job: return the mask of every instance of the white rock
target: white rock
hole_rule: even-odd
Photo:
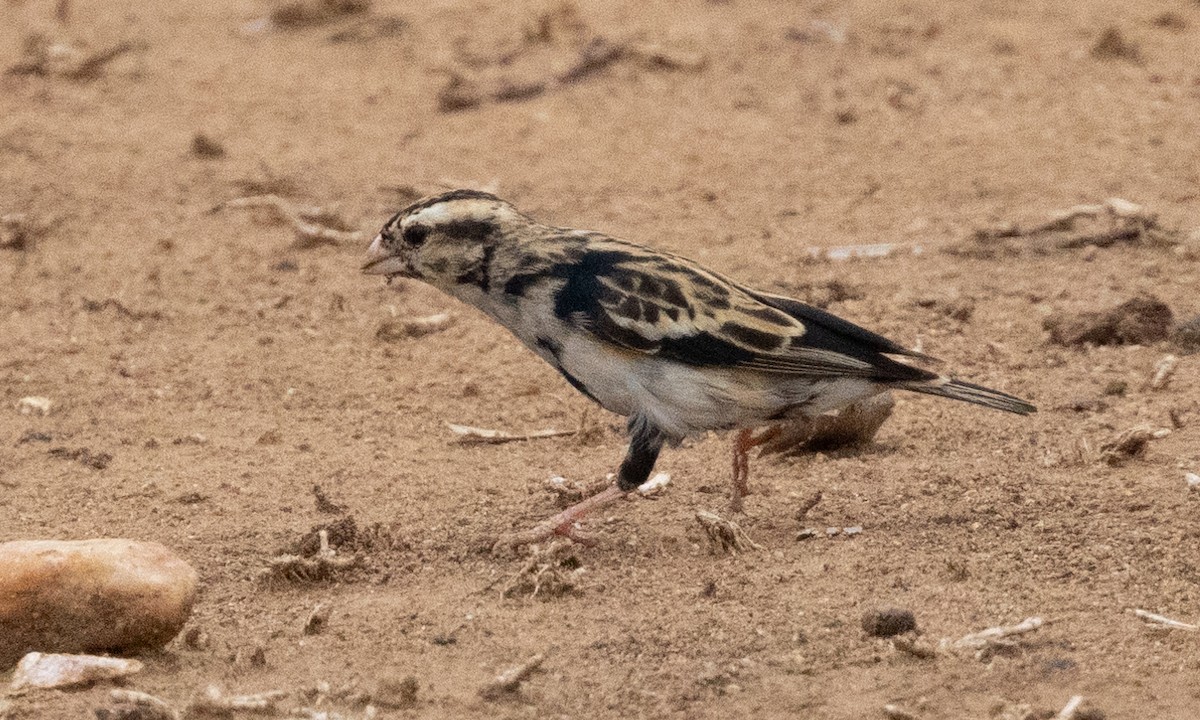
[[[38,396],[27,396],[19,400],[17,404],[19,411],[23,414],[31,414],[48,415],[52,407],[52,402],[49,398]]]
[[[79,541],[36,540],[0,543],[0,670],[31,651],[75,653],[130,652],[163,646],[178,633],[190,615],[198,580],[195,570],[163,545],[123,539],[98,539]]]
[[[96,681],[121,677],[139,672],[143,669],[143,664],[136,660],[88,655],[49,654],[31,651],[20,660],[13,675],[10,690],[16,691],[34,688],[58,688],[91,683]]]

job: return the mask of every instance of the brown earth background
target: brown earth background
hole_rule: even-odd
[[[1139,607],[1192,623],[1200,617],[1200,492],[1188,493],[1183,474],[1200,471],[1200,385],[1188,356],[1165,391],[1147,385],[1169,343],[1094,348],[1051,345],[1041,323],[1048,314],[1099,309],[1151,292],[1185,319],[1200,313],[1196,254],[1186,238],[1200,223],[1200,4],[1188,1],[750,2],[386,2],[306,13],[251,0],[175,3],[74,1],[57,20],[55,2],[4,0],[0,8],[0,125],[0,214],[23,213],[28,232],[0,249],[0,539],[117,536],[162,541],[196,566],[203,580],[191,645],[176,639],[131,684],[180,705],[210,682],[238,692],[287,689],[289,700],[360,718],[350,700],[304,694],[319,685],[368,689],[390,678],[416,677],[417,701],[382,717],[729,717],[876,718],[893,702],[924,718],[1048,717],[1079,693],[1091,718],[1196,718],[1200,712],[1200,634],[1152,629],[1128,612]],[[690,257],[751,284],[804,298],[943,359],[961,376],[1032,399],[1042,410],[1029,419],[908,395],[869,446],[755,463],[744,529],[763,549],[733,556],[711,553],[694,513],[724,509],[729,468],[727,440],[705,437],[662,456],[673,483],[658,499],[630,501],[588,522],[602,543],[576,552],[575,592],[501,595],[526,558],[481,552],[485,538],[530,525],[557,509],[542,483],[555,474],[590,482],[613,470],[625,448],[619,419],[600,412],[498,326],[426,286],[359,276],[358,257],[380,223],[416,196],[461,186],[490,189],[546,223],[596,229]],[[1026,241],[1002,252],[948,253],[978,228],[1040,221],[1055,210],[1117,196],[1151,209],[1185,246],[1120,243],[1096,250],[1057,250]],[[316,525],[341,518],[316,506],[314,484],[362,528],[381,526],[363,547],[368,567],[330,582],[261,582],[266,561]],[[862,632],[861,615],[882,605],[912,609],[926,643],[1040,615],[1048,626],[983,661],[962,653],[920,660]],[[338,211],[363,240],[305,244],[267,211],[213,207],[262,191]],[[12,717],[84,717],[105,700],[105,688],[18,697]],[[495,446],[455,445],[446,422],[517,431],[590,426],[584,435]],[[1111,467],[1090,450],[1134,425],[1173,430],[1127,463]],[[132,42],[126,52],[91,67],[32,63],[23,47],[41,42],[85,54]],[[498,672],[538,652],[547,660],[516,694],[488,701],[476,691]],[[891,257],[844,262],[812,261],[812,248],[863,243],[902,243]],[[420,338],[379,339],[382,324],[447,311],[451,326]],[[331,611],[323,631],[305,636],[303,622],[319,602]],[[20,413],[25,396],[51,398],[49,415]],[[799,523],[795,507],[816,489],[824,499]],[[860,535],[825,538],[825,527],[862,526]],[[820,528],[818,538],[796,541],[801,525]]]

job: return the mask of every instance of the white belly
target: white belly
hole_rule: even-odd
[[[863,379],[813,380],[805,378],[722,368],[698,368],[640,353],[612,349],[601,346],[576,333],[564,341],[559,359],[564,370],[579,380],[607,410],[623,415],[641,414],[670,436],[680,438],[708,431],[760,426],[787,417],[811,417],[831,411],[878,392],[880,387]]]
[[[549,299],[523,303],[521,308],[499,301],[468,286],[459,286],[454,294],[479,307],[508,328],[533,351],[577,380],[606,409],[622,416],[643,415],[662,432],[677,439],[709,431],[759,426],[790,417],[812,417],[834,410],[881,391],[882,387],[863,379],[850,378],[825,380],[728,368],[700,368],[601,343],[585,332],[564,323],[547,310],[553,306]],[[539,342],[539,338],[553,340],[553,349]]]

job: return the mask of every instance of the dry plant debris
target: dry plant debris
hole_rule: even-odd
[[[502,672],[479,690],[479,695],[485,699],[496,700],[514,694],[519,690],[521,684],[530,677],[540,668],[546,657],[544,653],[539,653],[518,665]]]
[[[1083,696],[1076,695],[1071,697],[1061,710],[1056,714],[1052,720],[1073,720],[1077,717],[1078,711],[1084,700]]]
[[[285,554],[268,559],[268,566],[263,573],[264,580],[280,580],[297,583],[313,583],[331,580],[348,571],[362,567],[362,559],[359,555],[340,556],[329,546],[329,533],[326,529],[319,531],[320,547],[315,553],[309,556]]]
[[[452,71],[437,97],[439,111],[456,112],[479,107],[487,103],[499,103],[525,100],[590,79],[619,63],[626,63],[652,71],[698,72],[708,64],[704,54],[664,47],[658,44],[615,40],[592,33],[573,4],[569,3],[539,15],[519,40],[492,57],[480,55],[463,43],[458,48],[459,61],[477,77],[469,77],[462,72]],[[561,52],[569,49],[577,54],[565,70],[547,70],[553,63],[544,55],[535,58],[530,56],[539,49]],[[479,73],[493,66],[509,70],[520,60],[530,69],[523,79],[513,79],[507,76],[484,78]]]
[[[998,651],[1015,648],[1018,642],[1012,638],[1036,631],[1046,624],[1042,618],[1036,616],[1027,618],[1019,623],[1009,626],[997,626],[966,635],[958,639],[944,638],[935,647],[910,635],[900,635],[893,638],[892,643],[896,650],[920,659],[933,659],[943,655],[950,655],[965,652],[973,652],[975,658],[982,661],[987,661]]]
[[[270,691],[247,695],[226,695],[218,685],[209,685],[202,694],[191,701],[185,712],[186,717],[205,716],[227,717],[240,712],[263,714],[275,714],[279,712],[279,703],[289,695],[286,691]]]
[[[1137,617],[1149,624],[1157,627],[1195,632],[1200,631],[1200,626],[1183,622],[1141,609],[1133,609],[1131,612]]]
[[[281,550],[281,554],[296,554],[304,556],[310,556],[317,553],[322,547],[321,531],[326,532],[328,545],[338,551],[345,551],[371,553],[408,549],[408,544],[399,536],[394,526],[374,523],[361,528],[353,516],[347,515],[332,522],[315,525],[307,532]]]
[[[513,576],[502,591],[502,596],[507,598],[520,597],[530,598],[539,597],[544,599],[558,597],[577,592],[577,580],[584,572],[577,553],[576,544],[568,540],[558,540],[544,547],[534,547],[529,557],[520,569]]]
[[[447,426],[457,437],[452,441],[457,444],[469,445],[488,444],[502,444],[510,442],[551,438],[575,435],[578,430],[561,430],[549,429],[520,434],[515,434],[500,430],[488,429],[448,423]]]
[[[70,40],[55,40],[45,35],[36,33],[25,37],[22,58],[6,70],[7,74],[55,77],[79,81],[89,81],[99,78],[108,64],[127,53],[143,50],[147,47],[144,43],[127,41],[89,52]]]
[[[1154,430],[1147,426],[1139,426],[1123,432],[1116,437],[1100,446],[1100,459],[1111,466],[1118,466],[1142,455],[1151,440],[1160,439],[1166,437],[1170,434],[1170,430],[1164,429]]]
[[[96,720],[180,720],[181,714],[164,700],[144,692],[122,689],[112,689],[109,694],[110,706],[95,709]]]
[[[1131,299],[1105,312],[1086,312],[1072,315],[1059,313],[1048,317],[1043,321],[1043,328],[1049,331],[1051,342],[1066,346],[1147,344],[1166,339],[1170,333],[1173,321],[1173,313],[1167,305],[1154,296],[1142,295]]]
[[[375,333],[377,339],[387,342],[393,342],[408,339],[423,337],[449,328],[454,323],[454,316],[448,313],[440,313],[428,316],[407,318],[390,318],[380,323]]]
[[[885,392],[846,407],[834,414],[821,415],[816,418],[778,425],[778,434],[761,447],[760,454],[798,455],[803,453],[823,451],[869,443],[893,412],[895,402],[891,393]]]
[[[1179,232],[1162,226],[1156,214],[1133,202],[1119,198],[1111,198],[1102,203],[1078,205],[1052,213],[1047,220],[1022,227],[1014,222],[977,230],[963,241],[949,245],[944,249],[950,254],[987,259],[1007,255],[1018,255],[1024,249],[1039,252],[1097,247],[1102,248],[1124,243],[1129,244],[1166,247],[1177,246],[1181,239]]]
[[[85,297],[81,299],[83,309],[88,312],[97,313],[111,307],[119,316],[137,321],[148,319],[162,319],[162,313],[158,311],[136,311],[131,309],[119,300],[113,298],[109,298],[99,301],[89,299]]]
[[[943,639],[938,645],[940,651],[973,651],[977,659],[986,660],[999,649],[1014,648],[1017,642],[1009,638],[1030,633],[1039,629],[1045,624],[1042,618],[1034,616],[1010,626],[996,626],[964,636],[955,640]]]
[[[716,554],[734,554],[752,550],[760,550],[761,546],[754,542],[738,524],[709,511],[698,511],[695,516],[698,522],[704,531],[709,543],[710,549]]]
[[[309,248],[327,244],[356,243],[363,241],[364,235],[358,230],[336,210],[317,206],[301,206],[276,194],[265,194],[231,199],[213,208],[213,212],[229,209],[261,208],[271,210],[275,218],[291,225],[295,233],[295,246],[299,248]]]
[[[48,455],[56,458],[75,461],[84,466],[99,470],[107,468],[114,458],[111,454],[102,452],[92,453],[88,447],[79,448],[55,447],[47,451]]]
[[[808,514],[823,498],[823,493],[820,491],[815,491],[803,499],[792,516],[799,522],[803,521]]]
[[[1177,356],[1169,354],[1161,358],[1156,364],[1154,370],[1154,374],[1150,382],[1150,388],[1153,390],[1161,390],[1166,388],[1169,384],[1175,373],[1179,360]]]

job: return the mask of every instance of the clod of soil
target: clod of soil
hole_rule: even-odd
[[[1200,352],[1200,314],[1179,324],[1174,331],[1171,338],[1182,354],[1190,355]]]
[[[862,628],[869,636],[886,638],[908,632],[915,631],[917,626],[914,613],[909,610],[901,608],[886,608],[867,612],[863,616],[861,622]]]
[[[1133,42],[1127,39],[1117,27],[1110,27],[1104,32],[1091,49],[1092,57],[1104,60],[1123,60],[1134,63],[1140,63],[1142,59],[1139,47]]]
[[[216,140],[203,133],[196,133],[191,140],[190,151],[194,156],[207,159],[218,159],[226,156],[226,151],[223,145]]]
[[[1169,307],[1156,297],[1145,295],[1131,299],[1104,313],[1088,312],[1073,315],[1061,314],[1052,315],[1044,320],[1043,327],[1050,332],[1050,341],[1065,346],[1144,344],[1151,343],[1166,339],[1170,333],[1173,321],[1173,314]]]
[[[409,675],[402,677],[386,677],[379,680],[375,688],[370,694],[371,701],[379,706],[390,709],[396,709],[414,707],[417,703],[420,684],[416,677]]]

